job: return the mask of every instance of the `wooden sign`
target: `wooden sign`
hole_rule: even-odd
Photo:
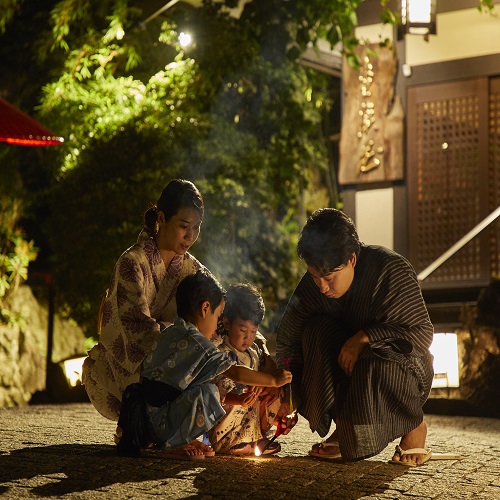
[[[400,98],[394,95],[394,88],[397,65],[397,59],[392,44],[366,44],[357,46],[357,54],[360,60],[360,69],[349,67],[344,57],[343,72],[344,106],[340,144],[339,184],[352,184],[398,180],[403,179],[403,147],[404,113]]]

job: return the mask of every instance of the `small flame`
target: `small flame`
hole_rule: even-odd
[[[261,456],[262,453],[261,452],[258,446],[255,447],[255,452],[254,452],[256,457]]]

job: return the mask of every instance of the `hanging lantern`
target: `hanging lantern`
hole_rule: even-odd
[[[398,38],[402,39],[405,34],[422,35],[427,41],[429,34],[437,34],[436,25],[436,6],[437,0],[401,0],[401,24]]]

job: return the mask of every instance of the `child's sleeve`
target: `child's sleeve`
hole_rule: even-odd
[[[236,383],[230,379],[224,376],[224,373],[222,373],[214,378],[213,383],[217,385],[219,392],[220,396],[221,404],[223,404],[227,393],[234,391]],[[234,359],[235,364],[237,364],[237,361],[233,353],[223,345],[219,345],[218,349],[222,352],[227,354],[230,358]]]
[[[217,377],[214,381],[218,388],[220,396],[221,404],[223,404],[226,397],[227,393],[233,392],[235,388],[235,383],[222,374]]]
[[[267,347],[267,341],[263,334],[260,333],[260,331],[257,331],[256,336],[254,343],[254,344],[258,346],[260,350],[262,350],[264,355],[270,355],[269,351]]]

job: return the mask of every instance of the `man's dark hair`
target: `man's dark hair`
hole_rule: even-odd
[[[213,275],[205,269],[200,269],[195,274],[185,277],[178,286],[176,293],[177,315],[186,321],[196,313],[198,308],[203,302],[208,301],[213,312],[220,305],[226,294],[225,290]]]
[[[250,284],[242,284],[233,284],[228,287],[226,297],[226,302],[224,312],[224,317],[228,319],[231,323],[238,317],[245,321],[249,320],[257,326],[262,322],[265,312],[265,307],[264,302],[258,289],[254,286]]]
[[[310,216],[300,234],[297,251],[299,257],[319,272],[323,276],[329,274],[342,265],[346,265],[353,253],[358,256],[360,249],[360,242],[353,221],[341,211],[333,208],[323,208],[316,211]]]

